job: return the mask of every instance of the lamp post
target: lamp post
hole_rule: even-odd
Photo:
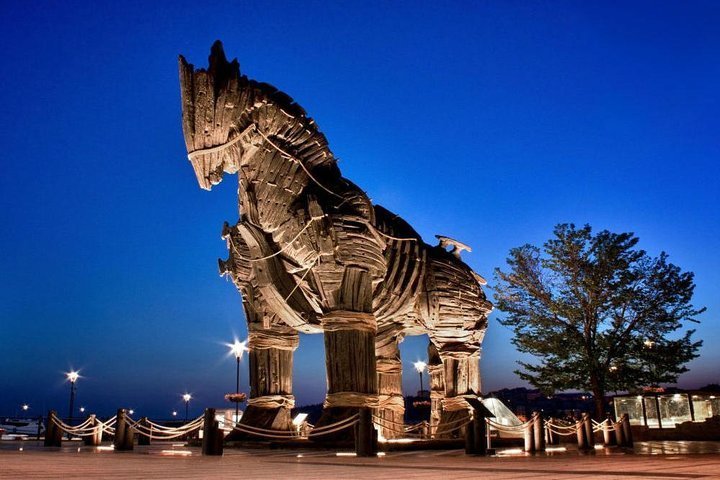
[[[187,393],[185,393],[182,397],[185,403],[185,420],[187,423],[188,419],[188,413],[189,403],[192,398],[191,394]]]
[[[22,408],[23,412],[27,412],[29,409],[30,408],[28,404],[23,404],[21,408]]]
[[[423,396],[423,373],[425,369],[427,366],[426,362],[422,361],[418,361],[414,363],[414,366],[420,377],[420,389],[419,396]]]
[[[79,372],[75,371],[71,371],[66,373],[66,377],[70,384],[69,414],[69,420],[72,420],[73,416],[73,408],[76,392],[76,382],[79,377]]]
[[[245,351],[249,351],[246,345],[246,341],[241,342],[236,339],[233,344],[229,345],[231,352],[236,358],[236,393],[240,394],[240,361]],[[235,401],[236,405],[234,422],[237,423],[239,416],[239,402]]]

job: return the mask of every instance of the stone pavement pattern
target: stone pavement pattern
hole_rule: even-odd
[[[154,479],[226,478],[259,479],[374,479],[384,478],[453,479],[487,478],[502,479],[669,479],[720,478],[720,454],[657,455],[639,455],[616,453],[609,455],[579,455],[572,453],[549,456],[469,457],[461,451],[428,451],[390,452],[379,458],[360,458],[338,455],[330,451],[230,450],[222,457],[201,457],[197,449],[167,446],[139,447],[133,452],[90,451],[84,448],[62,448],[59,452],[29,447],[23,450],[6,448],[0,449],[0,479],[119,479],[131,478]]]

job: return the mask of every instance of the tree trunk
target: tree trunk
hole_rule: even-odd
[[[595,408],[594,415],[595,420],[600,421],[604,420],[605,416],[604,394],[605,392],[603,387],[602,387],[598,378],[591,374],[590,382],[594,400],[594,404]]]

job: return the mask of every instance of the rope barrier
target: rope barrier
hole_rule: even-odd
[[[607,419],[599,423],[598,421],[592,420],[593,427],[592,431],[595,432],[603,431],[605,430],[605,426],[606,424],[610,425],[609,423],[609,419]]]
[[[157,430],[172,431],[176,431],[181,428],[186,428],[189,426],[194,426],[195,424],[202,423],[204,419],[203,415],[198,417],[179,427],[170,427],[153,422],[146,418],[147,424]]]
[[[373,423],[377,426],[379,426],[389,431],[402,437],[421,438],[424,436],[422,433],[413,433],[404,428],[400,430],[392,427],[389,427],[384,423],[386,420],[376,416],[373,416]],[[397,424],[399,422],[391,422]]]
[[[200,416],[195,419],[179,427],[169,427],[158,424],[145,419],[146,424],[141,421],[135,421],[130,417],[126,417],[128,426],[140,434],[146,436],[152,440],[169,440],[190,434],[195,431],[204,426],[204,416]]]
[[[489,418],[485,418],[488,425],[496,430],[507,433],[517,433],[528,429],[534,423],[533,419],[519,425],[504,425],[491,420]]]
[[[313,434],[316,432],[320,432],[330,428],[334,428],[345,423],[354,425],[359,419],[359,414],[355,414],[343,420],[341,420],[332,424],[327,425],[319,427],[314,427],[312,430]]]
[[[441,430],[439,429],[434,432],[433,435],[434,436],[442,435],[456,431],[472,422],[472,419],[469,415],[466,419],[465,423],[463,423],[452,428],[448,429]],[[443,426],[446,426],[456,422],[451,422]]]
[[[98,423],[97,425],[89,426],[93,419],[89,418],[77,426],[72,426],[65,423],[57,417],[52,417],[52,421],[59,429],[68,434],[80,437],[92,436],[97,434],[98,430],[102,428],[102,424]]]
[[[294,439],[304,437],[299,432],[292,430],[282,430],[266,429],[244,424],[236,424],[232,430],[237,430],[247,434],[268,438],[281,439]],[[331,424],[320,427],[315,427],[311,430],[310,435],[317,436],[325,435],[341,431],[358,423],[359,415],[355,415]]]
[[[545,421],[545,426],[547,430],[556,435],[561,436],[567,436],[576,435],[578,431],[583,428],[583,422],[579,421],[574,424],[570,425],[563,425],[555,423],[551,420]]]

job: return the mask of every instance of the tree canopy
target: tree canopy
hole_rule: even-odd
[[[495,298],[497,308],[506,315],[499,321],[514,330],[513,342],[520,351],[537,356],[537,363],[518,362],[522,368],[516,372],[520,377],[548,394],[560,390],[576,389],[591,391],[595,397],[596,417],[603,415],[603,398],[606,392],[631,390],[645,386],[676,382],[679,375],[687,370],[686,363],[696,357],[702,342],[692,340],[693,329],[682,332],[685,322],[697,322],[695,317],[706,309],[696,309],[691,302],[695,286],[693,272],[684,272],[669,261],[665,252],[654,258],[636,247],[639,240],[633,233],[614,233],[604,230],[594,235],[589,225],[579,228],[572,224],[560,224],[555,227],[552,238],[542,247],[527,245],[511,249],[507,262],[508,270],[495,269]]]

